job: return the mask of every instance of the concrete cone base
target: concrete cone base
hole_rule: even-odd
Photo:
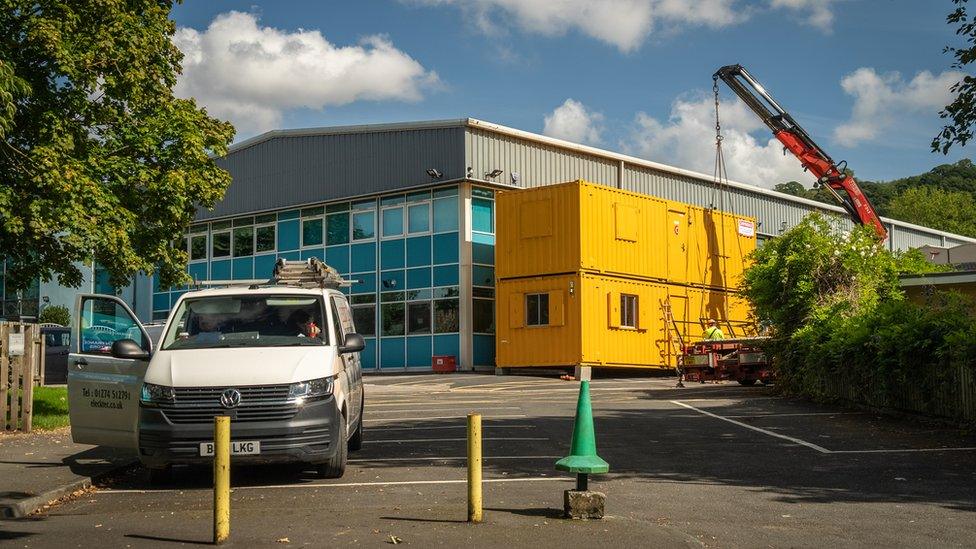
[[[602,519],[604,516],[606,496],[604,493],[593,491],[566,490],[564,493],[564,512],[566,518],[575,519]]]

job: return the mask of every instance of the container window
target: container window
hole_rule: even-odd
[[[257,252],[263,252],[274,251],[276,246],[276,225],[257,226],[255,239]]]
[[[401,302],[397,303],[385,303],[381,305],[382,327],[382,336],[402,336],[405,332],[405,312],[404,303]]]
[[[637,328],[638,308],[638,295],[620,294],[620,326],[622,327]]]
[[[353,214],[353,240],[367,240],[375,237],[375,211],[358,212]]]
[[[526,294],[525,298],[526,300],[526,326],[545,326],[549,325],[549,293],[542,293],[540,294]]]
[[[212,257],[225,257],[230,255],[230,250],[231,236],[229,231],[214,233],[212,236]]]
[[[323,221],[320,217],[313,219],[307,219],[302,222],[302,247],[319,246],[323,244]]]
[[[407,335],[424,334],[430,334],[432,329],[431,322],[431,303],[427,301],[421,302],[408,303],[407,308]]]
[[[205,235],[196,235],[191,237],[190,246],[190,261],[201,260],[205,260],[207,257],[207,236]]]

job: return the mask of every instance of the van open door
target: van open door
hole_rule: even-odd
[[[142,325],[126,303],[115,296],[82,294],[76,300],[67,378],[69,414],[71,425],[72,439],[77,443],[136,449],[138,445],[137,432],[140,393],[152,350],[152,342]],[[125,340],[133,340],[137,345],[115,345],[117,352],[113,354],[113,344]]]

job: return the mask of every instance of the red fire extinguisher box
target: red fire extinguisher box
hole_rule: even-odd
[[[432,364],[433,372],[438,373],[452,373],[456,371],[456,357],[451,355],[432,356]]]

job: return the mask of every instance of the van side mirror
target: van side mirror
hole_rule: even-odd
[[[345,339],[343,345],[339,346],[338,351],[341,354],[360,352],[365,349],[365,342],[362,336],[357,333],[350,333],[345,335]]]
[[[150,358],[150,353],[141,347],[135,340],[129,339],[121,339],[113,342],[111,349],[111,355],[116,358],[125,359],[130,359],[142,360]]]

